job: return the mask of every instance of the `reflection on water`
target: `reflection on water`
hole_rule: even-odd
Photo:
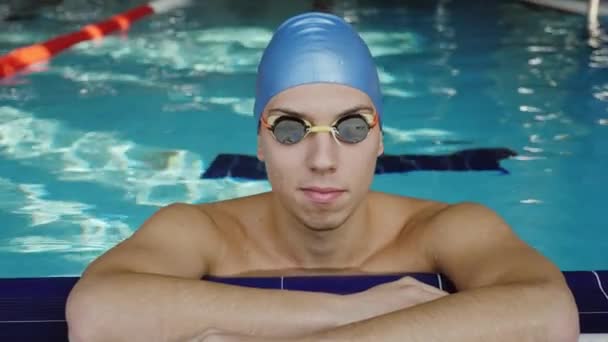
[[[108,244],[115,244],[132,234],[132,229],[122,220],[96,217],[89,212],[94,206],[80,202],[47,199],[48,194],[43,184],[16,184],[6,179],[0,178],[0,190],[4,195],[0,204],[0,210],[29,217],[32,229],[23,230],[8,238],[0,247],[0,252],[11,253],[42,253],[47,252],[64,253],[68,251],[72,253],[85,253],[82,260],[88,262],[92,258],[107,249]],[[42,227],[55,223],[68,232],[71,227],[75,228],[71,234],[59,234],[52,236]]]
[[[266,189],[266,185],[243,185],[233,181],[216,181],[200,180],[199,176],[204,169],[202,160],[193,152],[182,150],[169,151],[158,148],[142,146],[127,140],[122,140],[109,132],[84,132],[72,129],[54,120],[38,119],[28,113],[9,107],[0,107],[0,141],[1,153],[5,158],[20,161],[29,165],[44,169],[62,181],[86,181],[120,189],[137,204],[161,206],[178,201],[188,202],[218,200],[232,196],[240,196]],[[159,199],[155,194],[162,193],[164,186],[173,189],[168,196]],[[62,209],[55,214],[60,214]]]

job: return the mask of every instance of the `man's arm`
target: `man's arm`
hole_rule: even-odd
[[[577,340],[579,332],[577,308],[561,272],[550,262],[515,236],[506,223],[490,210],[480,205],[466,203],[448,207],[434,217],[427,227],[429,233],[425,244],[439,271],[445,274],[453,281],[460,292],[409,308],[311,335],[301,341],[336,340],[371,341],[468,341],[527,341],[572,342]]]
[[[109,251],[91,264],[69,295],[66,312],[71,341],[182,341],[210,328],[224,329],[253,335],[284,336],[330,328],[338,325],[337,302],[338,296],[328,294],[246,288],[201,281],[201,276],[207,272],[209,258],[221,258],[224,240],[207,215],[194,207],[186,205],[175,205],[162,209],[149,220],[131,237]]]

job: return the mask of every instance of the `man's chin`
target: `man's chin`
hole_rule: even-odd
[[[309,230],[320,232],[327,232],[335,230],[342,226],[345,220],[345,216],[343,212],[343,207],[342,210],[331,210],[333,211],[325,210],[310,210],[304,213],[303,214],[302,221]]]
[[[313,223],[311,224],[305,224],[306,228],[310,231],[317,233],[327,233],[335,231],[340,227],[338,225],[322,224]]]

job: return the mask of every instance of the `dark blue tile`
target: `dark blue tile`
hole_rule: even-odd
[[[0,296],[20,297],[24,296],[33,297],[45,297],[53,295],[60,296],[67,296],[71,289],[78,280],[78,277],[52,277],[48,278],[8,278],[0,279]]]
[[[64,315],[66,298],[78,278],[35,278],[33,279],[0,279],[0,320],[5,322],[0,324],[0,341],[9,340],[31,340],[64,341],[67,334]],[[345,294],[359,292],[380,284],[396,280],[406,275],[412,276],[420,281],[439,288],[439,278],[436,274],[424,273],[412,273],[410,274],[306,277],[285,277],[282,282],[280,277],[229,278],[209,277],[203,279],[232,285],[272,289],[280,289],[282,285],[285,289]],[[608,333],[608,301],[600,289],[596,276],[591,271],[579,271],[575,272],[565,272],[566,279],[575,296],[580,313],[581,331],[585,333]],[[455,291],[454,285],[445,277],[441,277],[441,286],[450,293]],[[606,289],[608,271],[598,271],[597,273]],[[37,322],[5,323],[9,321],[32,321],[35,320],[52,320],[58,322]]]
[[[57,342],[68,342],[67,326],[66,322],[24,322],[22,323],[0,323],[0,341],[34,341]]]
[[[453,293],[457,292],[457,288],[456,287],[450,279],[443,275],[441,275],[441,282],[442,282],[441,286],[443,290],[449,293]]]
[[[0,280],[0,321],[43,320],[65,320],[65,303],[68,295],[78,278],[35,278],[13,279],[4,279]]]
[[[593,285],[591,290],[583,289],[575,287],[573,290],[578,303],[580,300],[579,313],[581,331],[587,333],[608,333],[608,303],[608,299],[606,295],[608,290],[608,271],[597,271],[590,272]],[[595,304],[592,306],[587,305],[591,302]]]
[[[571,272],[565,272],[566,280],[575,297],[579,312],[608,312],[608,302],[599,287],[597,279],[591,271],[575,271]]]
[[[579,314],[580,322],[580,327],[581,333],[608,333],[608,313],[586,313]]]
[[[603,289],[606,294],[608,294],[608,270],[604,270],[606,271],[595,271],[598,275],[600,279],[602,286]],[[607,300],[608,302],[608,297]]]
[[[349,294],[363,291],[380,284],[396,280],[401,277],[397,275],[388,275],[384,276],[318,276],[286,277],[284,281],[284,288],[290,290],[294,290],[316,292],[323,292],[339,294]]]
[[[281,289],[281,277],[221,277],[209,276],[202,279],[204,280],[231,285],[250,287],[256,288],[273,289]]]
[[[402,276],[411,276],[419,281],[420,281],[429,285],[439,288],[446,285],[444,281],[445,281],[445,278],[440,276],[440,275],[433,273],[407,273]]]
[[[65,306],[67,295],[59,297],[54,296],[50,297],[0,297],[0,321],[12,321],[35,320],[65,320]]]
[[[376,275],[361,275],[339,276],[286,277],[284,281],[284,289],[317,292],[323,292],[339,294],[349,294],[364,291],[377,285],[397,280],[407,275],[411,276],[420,281],[439,288],[438,276],[433,274],[410,273],[412,274]]]

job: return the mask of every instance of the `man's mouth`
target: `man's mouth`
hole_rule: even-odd
[[[338,199],[342,194],[346,192],[344,189],[335,188],[331,187],[306,187],[301,189],[305,195],[308,199],[315,203],[322,204],[327,204],[332,202]]]

